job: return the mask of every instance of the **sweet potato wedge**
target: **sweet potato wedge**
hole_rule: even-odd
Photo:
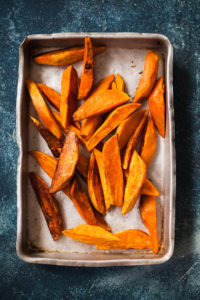
[[[144,184],[142,188],[141,193],[142,195],[155,196],[159,196],[160,194],[156,187],[153,184],[150,180],[146,178],[144,182]]]
[[[112,205],[121,206],[122,206],[123,202],[123,195],[124,189],[123,174],[122,170],[120,152],[118,144],[117,136],[113,135],[104,145],[103,150],[103,161],[106,179]]]
[[[52,133],[54,135],[60,140],[63,140],[64,137],[61,129],[56,122],[49,108],[45,102],[37,86],[32,79],[30,79],[30,78],[26,80],[26,85],[33,104],[39,116],[43,122],[44,124]]]
[[[104,218],[99,212],[94,209],[94,212],[96,220],[96,226],[98,226],[108,231],[111,231],[111,229],[109,225],[108,225],[104,219]],[[91,225],[93,225],[92,223]]]
[[[64,188],[68,183],[72,177],[74,173],[76,165],[78,160],[79,152],[79,147],[78,140],[74,131],[70,130],[69,130],[66,136],[63,148],[59,158],[57,166],[54,175],[52,179],[52,183],[49,191],[50,193],[54,193]]]
[[[113,241],[109,243],[104,244],[100,244],[95,247],[98,249],[104,250],[109,249],[139,249],[152,249],[152,242],[150,236],[141,230],[140,230],[131,229],[127,230],[113,234],[119,238],[119,241]]]
[[[77,108],[77,103],[78,83],[78,76],[76,71],[74,67],[72,65],[65,69],[62,75],[61,86],[61,91],[60,112],[60,118],[63,128],[67,129],[68,125],[72,124],[73,122],[73,118],[72,116],[75,111]]]
[[[124,81],[120,74],[117,73],[115,82],[116,84],[117,89],[121,91],[124,91],[125,86]]]
[[[82,69],[80,84],[78,92],[78,100],[80,100],[85,99],[88,95],[92,87],[94,80],[94,67],[93,50],[92,43],[90,37],[85,37],[85,44]]]
[[[90,197],[92,203],[95,209],[100,213],[104,215],[105,215],[105,209],[104,198],[101,184],[100,177],[96,161],[93,151],[90,157],[90,160],[88,172],[88,190]]]
[[[153,249],[154,253],[158,253],[159,249],[158,236],[157,225],[156,206],[156,200],[154,196],[142,196],[140,202],[140,212],[142,220],[144,224],[147,228],[149,232],[152,239]]]
[[[38,120],[31,116],[30,118],[33,122],[35,126],[39,132],[46,142],[53,155],[58,158],[62,150],[63,143],[59,140],[46,128],[41,124]]]
[[[161,137],[165,138],[165,106],[164,91],[163,76],[158,79],[158,80],[149,98],[149,107],[152,118],[158,131],[161,136]]]
[[[83,178],[87,179],[88,173],[89,162],[89,158],[84,155],[80,153],[79,152],[79,156],[78,161],[76,167],[76,168],[80,174]]]
[[[130,211],[134,206],[138,198],[144,183],[146,176],[146,166],[145,164],[136,151],[134,151],[130,163],[128,176],[125,188],[124,197],[124,201],[122,209],[122,214],[124,215]]]
[[[87,148],[89,151],[91,150],[103,139],[114,129],[128,116],[140,106],[141,105],[131,103],[119,107],[115,109],[115,110],[111,112],[104,122],[97,130],[87,143]]]
[[[70,49],[60,50],[54,51],[42,54],[34,58],[34,61],[39,64],[51,65],[58,66],[65,66],[70,65],[79,61],[83,59],[84,51],[84,47],[75,47]],[[93,47],[94,55],[95,55],[99,54],[105,51],[106,47],[104,46],[95,46]]]
[[[96,95],[101,93],[105,91],[110,88],[112,82],[114,78],[114,74],[111,74],[107,76],[101,80],[95,85],[90,94],[88,98],[86,99],[89,100],[91,98],[95,97]]]
[[[80,129],[79,129],[76,127],[72,125],[69,125],[68,128],[69,129],[64,132],[68,132],[68,130],[71,130],[75,132],[77,136],[79,141],[87,148],[87,141],[82,137],[80,133]]]
[[[42,91],[51,104],[58,110],[60,110],[60,104],[61,96],[57,91],[52,88],[48,86],[43,83],[38,83],[37,85]]]
[[[133,101],[136,102],[138,102],[149,96],[154,85],[157,77],[158,70],[158,66],[159,58],[157,53],[151,50],[148,50],[147,53],[145,60],[144,66],[144,70],[141,78],[139,82],[138,86],[136,90],[135,96]]]
[[[62,232],[64,235],[83,243],[90,244],[94,244],[99,245],[97,244],[105,243],[113,241],[118,241],[119,239],[118,237],[111,233],[98,226],[95,226],[83,224],[82,225],[78,225],[77,227],[70,229],[65,230]]]
[[[113,81],[111,87],[113,90],[116,90],[117,88],[116,82]]]
[[[139,140],[141,134],[146,122],[148,114],[148,112],[145,112],[140,122],[129,141],[124,154],[123,161],[123,169],[127,169],[129,167],[129,163],[132,155],[134,151]]]
[[[35,192],[38,202],[41,208],[46,221],[50,232],[52,237],[54,240],[58,240],[61,235],[63,228],[62,221],[57,201],[56,200],[48,191],[48,187],[44,181],[36,174],[32,172],[33,173],[29,173],[29,177],[33,188]]]
[[[41,167],[50,178],[53,178],[53,176],[55,172],[57,164],[57,159],[51,156],[41,152],[37,151],[29,151],[30,155],[38,162]]]
[[[141,143],[140,154],[141,157],[145,163],[147,167],[148,167],[154,155],[156,148],[156,131],[152,120],[150,116],[148,116],[148,120],[146,126],[142,139]]]
[[[120,123],[116,131],[116,133],[118,137],[118,141],[120,149],[122,149],[126,146],[134,131],[135,131],[145,112],[145,110],[143,109],[135,112]]]
[[[73,115],[73,117],[75,121],[79,121],[87,118],[92,116],[99,115],[103,114],[128,101],[129,100],[129,96],[125,93],[118,90],[107,90],[99,94],[97,94],[93,97],[91,97],[82,104],[76,111]]]

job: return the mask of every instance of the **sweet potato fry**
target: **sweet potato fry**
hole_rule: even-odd
[[[38,202],[41,208],[46,221],[50,232],[54,240],[58,240],[61,235],[63,229],[62,220],[60,214],[59,208],[56,199],[48,192],[48,187],[42,179],[36,174],[32,172],[33,173],[29,173],[29,177],[33,188],[35,192]]]
[[[146,178],[144,182],[144,184],[142,188],[141,193],[142,195],[155,196],[159,196],[160,194],[156,187],[153,184],[150,180]]]
[[[75,111],[77,107],[77,103],[78,83],[78,76],[76,71],[74,67],[72,65],[65,69],[62,75],[61,87],[61,91],[60,112],[60,118],[63,128],[67,129],[68,125],[69,125],[73,123],[73,118],[72,116]]]
[[[148,112],[145,112],[138,126],[132,136],[129,140],[128,144],[125,151],[123,161],[123,169],[127,169],[129,165],[130,160],[133,153],[139,140],[141,134],[146,122],[148,114]]]
[[[87,143],[87,148],[89,151],[91,150],[103,139],[114,129],[129,115],[138,108],[139,108],[140,105],[131,103],[119,107],[117,108],[112,112],[109,115],[104,122],[97,130]]]
[[[88,190],[90,197],[92,203],[95,209],[102,214],[105,215],[105,207],[103,193],[101,184],[100,177],[96,161],[94,153],[92,152],[90,159],[89,167],[88,172]]]
[[[149,98],[149,107],[152,118],[157,128],[160,135],[164,138],[165,138],[165,106],[164,91],[163,76],[158,79],[158,80]]]
[[[34,58],[34,61],[39,64],[51,65],[60,66],[65,66],[70,65],[79,61],[83,59],[84,51],[84,47],[75,47],[70,49],[60,50],[54,51],[42,54]],[[95,46],[93,47],[94,55],[95,55],[99,54],[105,51],[106,47],[104,46]]]
[[[40,133],[42,137],[43,137],[52,153],[55,157],[59,157],[60,153],[62,150],[63,143],[59,140],[46,128],[41,124],[38,120],[31,116],[30,118],[33,122],[35,126]]]
[[[117,135],[113,135],[104,145],[103,150],[103,161],[106,179],[107,184],[109,192],[112,206],[113,205],[120,206],[122,206],[123,202],[123,194],[124,190],[123,175],[121,163],[120,152],[118,144]]]
[[[92,116],[99,115],[103,114],[128,101],[129,100],[129,96],[125,93],[118,90],[107,90],[99,94],[97,94],[93,97],[91,97],[82,104],[76,111],[73,115],[73,117],[75,121],[79,121],[87,118]]]
[[[53,135],[55,135],[59,140],[63,140],[64,137],[61,129],[56,122],[49,108],[45,102],[37,86],[32,79],[30,79],[30,78],[26,80],[26,85],[29,92],[29,94],[32,100],[32,102],[39,116],[43,122],[46,127],[51,131]]]
[[[152,239],[153,249],[154,253],[158,253],[159,249],[158,236],[157,225],[156,206],[156,201],[155,196],[142,196],[140,202],[140,212],[142,220],[144,224],[147,228],[149,232]]]
[[[147,167],[148,167],[154,155],[156,148],[156,131],[152,120],[150,116],[148,116],[148,120],[146,126],[141,143],[140,154],[141,157],[145,163]]]
[[[52,179],[55,172],[57,164],[57,159],[51,156],[41,152],[37,151],[30,151],[31,156],[38,162],[41,167],[47,174]]]
[[[80,133],[80,129],[77,128],[77,127],[70,125],[68,126],[68,130],[64,131],[67,132],[69,130],[71,130],[75,132],[80,142],[87,148],[87,141],[82,137]]]
[[[79,156],[78,161],[76,167],[76,168],[80,174],[82,176],[87,179],[88,173],[89,162],[89,158],[84,155],[80,153],[79,152]]]
[[[139,249],[152,249],[152,242],[150,236],[144,232],[140,230],[128,229],[130,230],[127,230],[113,234],[119,238],[119,241],[113,241],[109,243],[104,244],[100,244],[95,247],[98,249],[104,250],[109,249]]]
[[[118,90],[123,91],[124,91],[125,86],[124,81],[120,74],[117,73],[115,83],[116,81],[116,86]]]
[[[50,87],[42,83],[38,83],[37,85],[42,91],[46,97],[54,107],[58,110],[60,110],[60,104],[61,96],[57,91]]]
[[[130,163],[129,172],[126,184],[124,196],[124,201],[122,209],[122,213],[123,215],[129,212],[134,206],[138,198],[144,183],[146,176],[146,166],[136,151],[134,151]]]
[[[79,152],[79,147],[78,140],[74,131],[70,130],[69,130],[66,136],[63,148],[61,153],[59,159],[52,181],[51,187],[49,191],[50,193],[54,193],[64,188],[68,183],[72,177],[74,173],[76,165],[78,160]]]
[[[88,244],[94,244],[99,245],[97,244],[105,243],[113,241],[118,241],[119,239],[118,237],[111,233],[98,226],[95,226],[83,224],[82,225],[78,225],[77,227],[70,229],[65,230],[62,232],[64,235],[81,242]]]
[[[107,76],[101,80],[95,85],[90,94],[88,98],[86,99],[89,100],[91,98],[95,97],[96,95],[101,93],[105,91],[110,88],[112,82],[114,78],[114,74],[111,74]]]
[[[114,90],[118,89],[117,88],[116,82],[112,82],[111,88]]]
[[[120,123],[116,131],[116,133],[118,137],[118,141],[120,149],[122,149],[126,146],[134,131],[135,131],[145,112],[145,110],[143,109],[135,112],[127,118]]]
[[[141,78],[136,91],[134,99],[134,102],[138,102],[149,96],[154,85],[157,77],[158,69],[158,64],[159,58],[157,53],[151,50],[148,50],[147,53],[145,60],[144,66],[144,70]]]
[[[80,84],[78,92],[78,100],[80,100],[85,99],[88,95],[92,87],[94,80],[94,69],[93,50],[92,43],[90,38],[89,37],[85,37],[85,46],[84,50],[83,63],[81,77]]]
[[[96,220],[96,226],[102,227],[104,229],[108,231],[111,231],[111,228],[110,227],[106,222],[103,217],[99,212],[94,209],[94,212]],[[91,225],[93,225],[92,223]]]

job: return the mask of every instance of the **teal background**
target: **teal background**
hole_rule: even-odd
[[[0,171],[0,295],[0,299],[200,299],[200,180],[200,83],[199,79],[200,63],[200,1],[196,0],[180,1],[176,0],[166,1],[154,0],[126,1],[109,0],[61,1],[46,0],[40,1],[25,1],[0,0]],[[18,72],[18,48],[23,39],[29,34],[40,33],[71,32],[79,32],[127,32],[145,32],[165,34],[170,40],[174,48],[174,96],[176,131],[177,175],[176,220],[176,237],[174,254],[170,261],[162,265],[133,267],[85,268],[60,267],[28,264],[23,262],[17,257],[15,248],[16,234],[16,184],[17,150],[15,124],[15,112]]]

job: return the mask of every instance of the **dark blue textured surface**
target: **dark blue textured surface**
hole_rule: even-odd
[[[134,1],[128,0],[119,1],[115,0],[57,1],[50,0],[36,1],[22,1],[0,0],[0,137],[0,283],[0,299],[200,299],[200,184],[199,180],[200,170],[200,84],[199,80],[200,66],[200,0],[173,0],[169,1],[147,0]],[[16,177],[17,147],[15,139],[15,104],[18,74],[18,47],[26,35],[36,33],[68,32],[69,31],[109,31],[152,32],[165,34],[172,42],[174,49],[174,93],[176,132],[177,171],[176,226],[176,236],[175,251],[171,260],[163,265],[139,267],[93,268],[75,268],[33,265],[22,262],[17,256],[15,248],[16,234]]]

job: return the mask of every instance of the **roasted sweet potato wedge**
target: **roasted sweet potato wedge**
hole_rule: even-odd
[[[158,236],[157,224],[156,207],[156,198],[153,196],[144,196],[144,194],[141,198],[140,203],[140,212],[142,220],[144,224],[147,228],[149,232],[152,239],[153,249],[154,253],[158,253],[159,249]]]
[[[74,131],[70,130],[69,130],[66,136],[63,148],[61,153],[59,159],[56,169],[56,170],[52,179],[52,185],[51,183],[50,193],[54,193],[64,188],[68,183],[72,177],[74,173],[76,165],[78,160],[79,154],[79,147],[78,140]]]
[[[116,84],[117,89],[121,91],[124,91],[125,86],[124,81],[120,74],[117,73],[115,82]]]
[[[88,98],[86,99],[89,100],[91,98],[95,97],[96,95],[101,93],[105,91],[110,88],[111,85],[114,78],[114,74],[111,74],[107,76],[101,80],[95,85],[90,94]]]
[[[124,154],[123,161],[123,169],[128,169],[130,160],[133,153],[139,140],[141,134],[146,122],[148,114],[148,112],[145,112],[140,122],[129,141]]]
[[[89,162],[89,158],[86,156],[80,153],[79,152],[79,156],[78,161],[76,167],[76,168],[81,176],[86,179],[87,179],[88,173]]]
[[[49,108],[45,102],[37,86],[32,79],[30,79],[30,78],[26,80],[26,85],[33,104],[39,116],[43,122],[44,124],[52,133],[54,135],[60,140],[63,140],[64,137],[61,129],[56,122]]]
[[[93,151],[90,157],[90,160],[88,172],[88,190],[90,197],[92,203],[95,209],[102,214],[105,215],[105,209],[104,198],[101,184],[100,177],[96,161]]]
[[[113,81],[111,87],[113,90],[116,90],[117,88],[116,82]]]
[[[118,206],[122,206],[123,202],[123,194],[124,190],[123,175],[121,163],[120,151],[119,149],[117,137],[118,136],[114,135],[104,144],[103,151],[103,161],[106,179],[107,184],[111,198],[111,204],[114,205]]]
[[[59,140],[46,128],[41,124],[38,120],[31,116],[30,118],[33,122],[35,126],[40,133],[42,137],[43,137],[52,153],[55,157],[59,157],[60,154],[62,150],[63,143]]]
[[[154,85],[157,77],[158,70],[158,66],[159,58],[157,53],[151,50],[148,50],[147,53],[145,60],[144,66],[144,70],[142,76],[140,80],[135,94],[134,101],[134,102],[138,102],[149,96]]]
[[[115,109],[115,110],[111,112],[104,122],[97,130],[87,143],[87,148],[89,151],[91,150],[103,139],[114,129],[129,115],[138,108],[139,108],[140,105],[131,103],[119,107]]]
[[[41,208],[46,221],[50,232],[54,240],[58,240],[61,235],[63,228],[62,221],[59,209],[58,204],[55,198],[50,194],[48,190],[48,186],[46,184],[37,174],[33,173],[29,173],[29,177],[33,188],[35,192],[38,202]]]
[[[123,149],[127,144],[129,140],[139,124],[145,112],[145,110],[143,109],[135,112],[120,123],[116,131],[116,133],[118,137],[118,141],[120,149]]]
[[[141,193],[142,195],[155,196],[159,196],[160,194],[156,187],[153,184],[150,180],[146,178],[144,182],[144,184],[142,188]]]
[[[154,155],[156,148],[156,131],[152,120],[150,116],[148,116],[148,120],[146,126],[141,143],[140,154],[141,157],[145,163],[147,167],[148,167]]]
[[[60,110],[60,106],[61,96],[57,91],[52,88],[48,86],[43,83],[38,83],[37,85],[42,91],[46,97],[54,107],[58,110]]]
[[[75,47],[70,49],[53,51],[51,52],[42,54],[34,58],[34,61],[39,64],[51,65],[60,66],[65,66],[70,65],[79,61],[83,59],[84,51],[84,47]],[[93,47],[94,55],[96,55],[102,53],[107,48],[104,46],[95,46]]]
[[[78,225],[77,227],[70,229],[64,230],[63,233],[64,235],[81,242],[88,244],[94,244],[99,245],[97,244],[105,243],[113,241],[117,241],[120,239],[111,233],[98,226],[95,226],[83,224],[84,225]]]
[[[145,180],[146,176],[146,165],[136,151],[134,151],[130,163],[128,176],[125,188],[124,197],[124,201],[122,209],[122,214],[124,215],[130,211],[134,206],[139,196]]]
[[[164,91],[163,76],[158,79],[158,80],[149,98],[149,107],[151,115],[156,127],[157,127],[159,133],[164,139],[165,137],[165,106]]]
[[[93,49],[91,40],[89,37],[85,37],[85,44],[82,69],[80,84],[78,92],[78,99],[80,100],[85,99],[88,95],[92,87],[94,80],[94,68]]]
[[[38,162],[41,167],[47,174],[52,179],[55,172],[57,164],[57,159],[51,156],[41,152],[37,151],[30,151],[31,156]]]
[[[77,128],[77,127],[70,125],[68,126],[68,130],[64,131],[67,132],[69,130],[71,130],[75,132],[77,136],[79,141],[87,148],[87,141],[82,137],[80,133],[80,129]]]
[[[99,212],[94,209],[94,212],[96,220],[96,226],[102,227],[104,229],[108,231],[111,231],[111,229],[109,225],[108,225],[104,219],[104,218]],[[92,223],[91,225],[93,225]]]
[[[126,102],[129,100],[129,96],[125,93],[118,90],[107,90],[99,94],[97,94],[93,97],[91,97],[82,104],[76,111],[73,115],[73,117],[75,121],[79,121],[96,115],[100,115],[105,113]]]
[[[95,247],[98,249],[104,250],[109,249],[139,249],[152,249],[152,242],[150,236],[144,232],[140,230],[128,229],[130,230],[127,230],[113,234],[119,238],[119,241],[113,241],[109,243],[104,244],[100,244]]]
[[[72,124],[73,122],[73,118],[72,116],[75,111],[77,108],[77,103],[78,83],[78,76],[76,71],[74,67],[72,65],[65,69],[62,75],[61,88],[61,92],[60,113],[60,118],[63,128],[67,129],[68,125]]]

